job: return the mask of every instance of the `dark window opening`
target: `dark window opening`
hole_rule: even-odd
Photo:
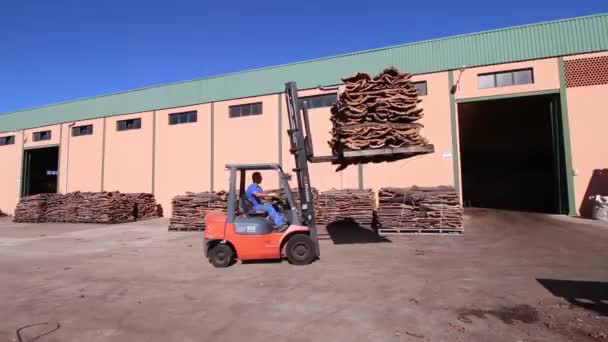
[[[80,126],[72,127],[72,135],[73,137],[87,135],[92,135],[93,133],[93,125],[82,125],[84,126]]]
[[[262,102],[253,103],[240,105],[230,106],[229,109],[229,117],[232,118],[247,116],[256,115],[262,115]]]
[[[506,71],[494,73],[482,74],[478,74],[478,87],[481,89],[509,86],[515,85],[530,84],[534,83],[533,75],[533,71],[530,67],[530,69],[526,69]]]
[[[190,112],[186,112],[169,114],[169,125],[172,125],[188,123],[193,123],[197,122],[197,111],[188,111]]]
[[[44,131],[36,132],[33,133],[33,141],[39,141],[50,140],[51,138],[51,132],[49,129],[48,131]]]
[[[413,86],[414,86],[419,96],[426,96],[427,94],[427,82],[425,81],[420,81],[418,82],[413,82]]]
[[[302,106],[308,109],[320,108],[325,107],[331,107],[336,103],[337,99],[337,93],[327,94],[310,96],[302,97],[300,98]]]
[[[117,124],[117,129],[118,131],[122,131],[136,129],[140,129],[141,127],[141,118],[137,118],[135,119],[121,120],[116,122]]]
[[[0,137],[0,146],[9,145],[15,144],[15,136],[14,135],[10,136]]]

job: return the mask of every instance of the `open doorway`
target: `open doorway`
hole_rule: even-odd
[[[465,206],[469,206],[559,214],[567,214],[568,204],[561,116],[559,110],[559,94],[541,95],[461,103],[458,104],[458,114],[463,201]]]
[[[22,196],[28,196],[43,193],[57,193],[58,175],[59,147],[49,147],[24,150],[23,181]]]

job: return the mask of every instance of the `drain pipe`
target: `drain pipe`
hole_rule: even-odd
[[[65,174],[66,174],[65,181],[65,189],[64,193],[68,193],[69,167],[70,146],[70,144],[71,130],[72,127],[75,126],[76,122],[72,122],[72,123],[68,125],[67,136],[68,141],[67,139],[66,163],[66,167]]]

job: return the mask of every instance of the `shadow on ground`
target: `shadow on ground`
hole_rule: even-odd
[[[563,298],[571,304],[590,310],[594,311],[603,316],[608,316],[608,282],[584,281],[561,280],[549,279],[537,279],[537,281],[555,296]]]
[[[349,219],[343,219],[345,220],[335,221],[326,226],[327,232],[334,244],[353,244],[376,243],[382,243],[391,242],[391,241],[378,235],[374,230],[361,227],[355,220]]]

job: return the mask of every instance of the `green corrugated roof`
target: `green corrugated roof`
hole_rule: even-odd
[[[459,68],[463,65],[478,66],[572,54],[608,50],[608,14],[594,15],[495,30],[407,44],[271,67],[146,88],[67,102],[0,115],[0,132],[100,117],[252,96],[281,92],[286,81],[296,80],[301,89],[340,83],[340,78],[358,71],[375,73],[390,65],[412,73],[426,73]]]

